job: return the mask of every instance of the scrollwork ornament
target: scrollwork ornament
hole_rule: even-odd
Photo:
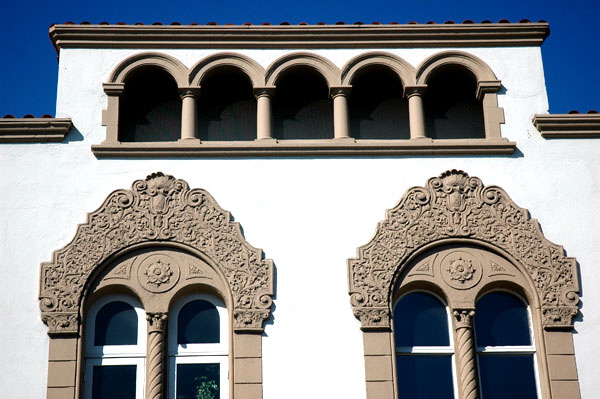
[[[98,210],[88,215],[87,222],[78,227],[75,237],[68,245],[54,253],[52,262],[42,264],[40,276],[40,306],[44,321],[49,327],[49,333],[66,329],[58,322],[54,322],[58,314],[69,313],[79,314],[83,296],[89,279],[98,272],[98,268],[114,255],[143,244],[165,245],[170,243],[195,249],[211,260],[215,267],[220,268],[233,296],[233,312],[257,312],[261,314],[252,325],[256,329],[262,328],[262,324],[269,316],[271,302],[261,296],[273,297],[273,265],[271,260],[262,259],[262,251],[247,243],[238,224],[232,221],[229,212],[223,210],[207,192],[201,189],[190,189],[185,181],[157,172],[133,183],[131,190],[117,190],[110,194]],[[178,278],[179,269],[165,264],[159,267],[138,270],[138,278],[145,288],[156,291],[169,288]],[[75,319],[68,328],[77,331],[80,325]],[[248,302],[241,298],[254,298]]]
[[[408,260],[427,247],[443,240],[467,239],[473,242],[479,241],[508,253],[530,277],[536,289],[543,308],[547,309],[548,315],[544,320],[544,327],[572,325],[572,317],[577,314],[579,284],[575,259],[566,257],[563,248],[547,240],[543,235],[536,220],[530,218],[527,210],[517,206],[501,188],[494,186],[485,187],[481,180],[458,170],[450,170],[437,177],[429,179],[425,187],[410,188],[394,208],[387,211],[385,220],[379,223],[372,240],[358,249],[358,257],[348,261],[351,299],[355,315],[361,319],[368,309],[390,307],[391,292]],[[475,283],[479,278],[476,270],[482,266],[473,264],[474,275],[467,268],[445,270],[456,278],[444,280],[456,288]]]

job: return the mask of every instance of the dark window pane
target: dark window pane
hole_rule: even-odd
[[[491,293],[478,300],[475,319],[476,339],[478,346],[530,345],[531,344],[527,311],[525,304],[513,296],[503,293]]]
[[[176,394],[176,399],[218,399],[220,394],[220,373],[219,364],[178,364],[177,369]]]
[[[136,365],[115,365],[113,366],[93,366],[92,399],[136,399]]]
[[[405,296],[399,300],[395,307],[393,316],[394,324],[394,333],[396,346],[448,346],[449,342],[447,313],[445,307],[435,298],[430,295],[419,293],[414,293]]]
[[[219,315],[215,306],[208,301],[200,300],[195,300],[188,303],[180,310],[178,318],[178,344],[199,343],[220,343],[220,334]]]
[[[397,355],[397,362],[398,388],[398,397],[401,399],[429,399],[433,398],[437,399],[454,398],[451,356],[411,355]]]
[[[138,317],[133,307],[125,302],[118,301],[109,303],[101,308],[96,317],[94,340],[94,346],[115,345],[137,345],[137,337]]]
[[[534,370],[533,361],[533,355],[488,355],[478,355],[481,388],[482,394],[482,399],[507,399],[505,398],[533,399],[537,398]]]

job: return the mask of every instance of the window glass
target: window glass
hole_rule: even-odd
[[[526,305],[513,296],[505,293],[496,292],[485,295],[478,301],[475,320],[475,328],[477,345],[480,347],[491,346],[506,346],[531,345],[528,316]]]
[[[93,366],[92,399],[136,399],[136,365],[111,365],[109,366]]]
[[[209,363],[211,364],[177,364],[177,388],[176,399],[216,399],[220,397],[220,364]]]
[[[537,399],[533,355],[485,355],[481,354],[478,357],[480,380],[482,399],[504,399],[508,398],[533,399]]]
[[[398,398],[425,399],[435,398],[438,399],[450,398],[454,398],[452,367],[452,355],[445,356],[397,355],[396,359],[398,380]]]
[[[115,301],[107,304],[100,309],[96,315],[94,337],[94,346],[115,345],[137,345],[137,330],[138,320],[136,312],[132,306],[122,301]]]
[[[177,342],[179,345],[193,343],[219,343],[220,339],[220,330],[219,315],[215,306],[209,302],[204,300],[193,300],[182,307],[178,315],[177,336]]]
[[[394,323],[394,332],[396,347],[427,346],[448,346],[450,343],[448,329],[448,318],[445,306],[438,300],[432,296],[424,293],[412,293],[401,298],[396,304],[393,315]]]

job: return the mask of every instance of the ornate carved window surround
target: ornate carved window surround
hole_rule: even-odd
[[[265,70],[253,60],[241,54],[226,52],[213,55],[201,60],[189,70],[175,58],[161,53],[140,53],[120,62],[103,86],[107,97],[107,108],[103,113],[103,124],[107,129],[106,141],[91,148],[96,157],[173,157],[180,156],[211,157],[232,156],[236,157],[321,155],[328,156],[365,155],[494,154],[512,154],[517,145],[500,136],[500,124],[504,123],[503,109],[498,107],[496,93],[502,86],[489,67],[482,60],[468,53],[456,51],[445,51],[431,56],[416,69],[399,57],[385,52],[368,52],[350,60],[341,70],[326,58],[307,52],[299,52],[286,55],[275,61]],[[171,142],[119,142],[119,99],[124,90],[126,77],[138,68],[146,65],[162,68],[177,82],[182,98],[181,140]],[[277,140],[272,137],[272,99],[280,74],[292,67],[312,68],[324,77],[330,91],[334,116],[334,138],[319,140]],[[352,138],[349,131],[348,99],[351,94],[352,80],[361,69],[372,65],[382,65],[396,73],[401,81],[409,104],[410,140],[363,140]],[[257,102],[257,126],[256,139],[252,141],[202,141],[197,137],[196,100],[201,91],[202,82],[209,71],[224,66],[238,68],[252,83]],[[423,97],[431,71],[447,65],[458,65],[469,70],[477,79],[477,98],[483,105],[485,139],[454,139],[435,140],[428,138],[424,123]]]
[[[88,215],[87,222],[79,226],[72,242],[54,253],[52,262],[42,264],[40,278],[40,304],[43,322],[47,325],[50,338],[48,384],[48,398],[81,398],[82,392],[84,319],[88,308],[98,299],[114,293],[129,295],[142,303],[148,319],[148,345],[146,371],[146,394],[158,398],[166,392],[164,364],[165,336],[170,308],[175,301],[193,293],[201,292],[220,298],[226,305],[229,321],[229,390],[238,398],[258,399],[262,397],[261,335],[265,321],[269,318],[272,304],[274,271],[272,260],[263,259],[262,251],[245,242],[238,223],[232,222],[229,212],[222,210],[208,192],[201,189],[190,189],[186,182],[161,173],[155,173],[142,180],[135,181],[131,190],[117,190],[110,194],[99,209]]]
[[[530,218],[527,210],[517,206],[500,187],[484,186],[480,180],[461,171],[452,170],[430,179],[425,187],[415,187],[408,190],[396,206],[386,212],[386,219],[378,224],[375,235],[369,243],[359,248],[357,257],[349,260],[349,291],[354,314],[361,322],[363,332],[367,389],[367,399],[390,398],[396,396],[394,349],[391,319],[392,306],[401,294],[415,290],[429,291],[445,299],[454,317],[456,367],[459,398],[479,398],[474,342],[469,321],[475,310],[475,302],[486,293],[496,290],[507,291],[526,299],[531,310],[541,397],[579,398],[579,389],[572,338],[573,318],[578,314],[579,286],[576,260],[565,256],[563,248],[548,241],[543,235],[536,220]],[[472,267],[456,278],[451,262],[460,258],[462,263],[469,262]]]

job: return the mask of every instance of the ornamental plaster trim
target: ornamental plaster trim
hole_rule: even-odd
[[[275,86],[283,73],[288,70],[295,67],[303,67],[312,68],[322,76],[327,83],[328,87],[341,86],[340,76],[341,76],[339,68],[328,59],[322,56],[313,53],[305,52],[298,52],[285,55],[276,60],[267,68],[266,72],[265,81],[267,86]]]
[[[122,252],[138,244],[176,244],[186,246],[203,254],[215,268],[219,268],[232,295],[232,311],[235,331],[262,331],[264,322],[269,316],[272,303],[274,273],[272,260],[263,259],[262,251],[251,246],[243,237],[239,224],[231,220],[230,213],[221,208],[207,191],[200,189],[190,189],[186,182],[160,172],[149,175],[145,180],[135,180],[131,190],[117,190],[111,193],[98,210],[89,214],[86,223],[78,226],[74,239],[65,247],[54,252],[52,261],[41,265],[39,300],[43,321],[49,328],[49,335],[75,334],[79,331],[82,299],[91,279],[113,254]],[[163,286],[170,286],[178,276],[177,265],[171,264],[167,270],[164,258],[158,267],[156,259],[149,259],[148,267],[160,268],[162,279],[149,281],[146,288],[150,290],[161,291]]]
[[[171,76],[179,87],[183,87],[188,86],[188,68],[176,58],[163,53],[153,52],[143,52],[129,57],[123,60],[114,68],[109,77],[107,83],[125,83],[131,74],[138,68],[150,66],[161,68]]]
[[[447,239],[466,239],[478,241],[496,248],[512,257],[530,278],[541,306],[542,322],[545,329],[560,328],[573,328],[573,317],[578,313],[579,293],[580,288],[575,259],[565,256],[563,248],[547,240],[543,235],[536,220],[530,218],[527,210],[519,207],[513,202],[503,189],[496,186],[484,186],[479,178],[470,176],[463,171],[451,170],[428,180],[426,187],[414,187],[408,190],[397,205],[386,213],[386,219],[378,224],[375,234],[371,241],[357,250],[358,257],[348,260],[349,274],[349,292],[355,316],[360,319],[364,330],[375,329],[389,329],[392,294],[400,273],[410,260],[428,246]]]
[[[70,118],[0,118],[0,143],[48,142],[62,142],[72,127],[72,122]]]
[[[600,138],[600,114],[589,113],[587,114],[552,114],[546,115],[540,114],[534,115],[533,123],[544,138]]]
[[[397,55],[385,52],[374,51],[362,54],[353,58],[342,68],[341,79],[343,85],[350,85],[356,76],[363,68],[375,65],[381,65],[387,67],[397,74],[404,87],[410,86],[414,86],[416,83],[415,77],[416,73],[415,68],[405,60]]]
[[[254,88],[264,86],[264,82],[265,70],[256,61],[244,55],[231,52],[224,52],[208,56],[199,61],[190,69],[189,76],[190,86],[201,86],[206,75],[214,69],[224,66],[233,67],[243,72],[251,82]]]

